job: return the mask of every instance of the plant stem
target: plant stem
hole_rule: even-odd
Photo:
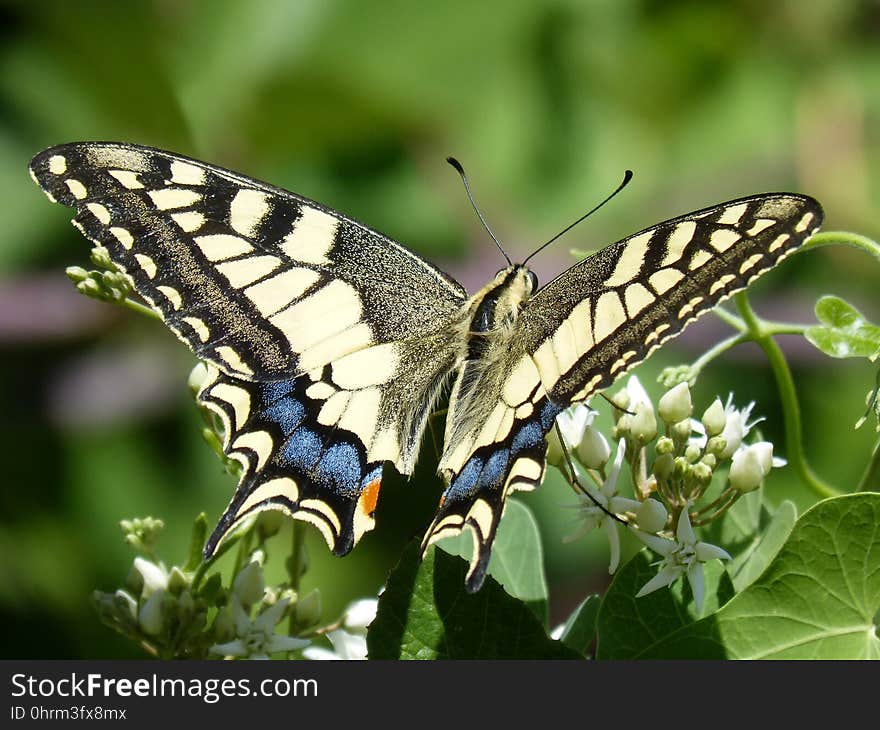
[[[875,447],[870,461],[860,481],[856,491],[880,491],[880,442]]]
[[[782,404],[789,463],[808,487],[820,497],[828,497],[840,494],[839,490],[828,484],[815,474],[807,462],[802,443],[802,426],[796,390],[792,376],[786,360],[781,350],[762,321],[752,309],[744,291],[734,296],[737,307],[748,329],[750,339],[754,340],[763,350],[769,361],[775,377]]]
[[[129,298],[124,298],[117,303],[138,313],[161,321],[160,315],[155,311]]]
[[[853,233],[847,232],[831,232],[822,232],[814,235],[799,249],[802,251],[827,245],[849,245],[863,250],[876,258],[880,259],[880,244],[868,237]]]

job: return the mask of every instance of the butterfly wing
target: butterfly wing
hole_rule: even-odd
[[[345,554],[370,525],[383,462],[390,459],[403,474],[412,470],[428,411],[456,355],[446,327],[467,296],[456,282],[394,241],[344,216],[285,190],[173,153],[121,143],[73,143],[45,150],[31,161],[31,174],[51,199],[77,209],[74,223],[89,239],[106,247],[115,265],[127,275],[136,291],[198,356],[212,365],[199,397],[224,420],[226,452],[243,464],[243,475],[233,499],[207,546],[208,555],[236,523],[255,510],[277,508],[318,525],[336,553]]]
[[[448,445],[441,465],[449,484],[423,546],[468,527],[475,533],[474,554],[467,580],[469,590],[477,590],[483,581],[495,533],[507,495],[513,490],[534,488],[544,476],[545,437],[559,411],[610,385],[618,376],[646,358],[660,344],[677,335],[690,322],[776,264],[806,240],[822,222],[822,209],[814,199],[791,194],[767,194],[740,199],[667,221],[611,245],[572,267],[525,302],[518,320],[515,344],[469,380],[463,372],[456,390],[467,389],[492,406],[476,417],[467,413],[456,420],[460,431]],[[454,418],[453,404],[466,411],[474,401],[464,393],[463,404],[451,403],[450,418]]]
[[[528,302],[522,317],[523,336],[543,388],[554,402],[566,407],[611,384],[617,377],[643,360],[661,344],[679,334],[689,323],[778,264],[818,229],[824,216],[820,204],[812,198],[788,193],[754,195],[682,216],[642,231],[600,251],[566,271],[541,290]]]

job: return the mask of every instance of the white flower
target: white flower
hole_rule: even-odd
[[[374,598],[356,600],[346,608],[343,623],[349,629],[366,631],[367,628],[376,617],[378,605],[378,600]]]
[[[286,652],[303,648],[309,645],[311,641],[274,633],[274,627],[282,619],[290,598],[283,598],[265,610],[252,620],[237,596],[234,592],[230,598],[234,617],[236,639],[209,647],[212,653],[229,657],[244,657],[254,659],[268,659],[271,653]]]
[[[661,502],[652,498],[646,498],[639,506],[636,510],[636,522],[639,528],[646,532],[659,532],[665,525],[668,517],[668,513],[665,505]]]
[[[675,540],[662,537],[633,529],[634,534],[649,547],[664,558],[659,572],[638,591],[635,597],[641,597],[676,581],[682,574],[686,574],[691,587],[697,612],[701,611],[704,592],[704,577],[702,563],[715,559],[730,560],[730,555],[721,548],[698,540],[691,525],[688,510],[683,508],[679,518]]]
[[[689,418],[693,409],[692,404],[690,391],[687,382],[681,382],[666,392],[660,399],[658,403],[658,412],[661,418],[668,424],[674,424]]]
[[[702,425],[705,429],[705,433],[711,436],[716,436],[722,433],[726,424],[726,420],[727,416],[725,408],[720,399],[716,397],[712,404],[707,408],[702,417]]]
[[[579,539],[598,527],[602,527],[609,541],[610,553],[609,573],[614,573],[618,567],[620,556],[620,547],[617,523],[605,510],[614,514],[638,509],[642,503],[635,500],[617,496],[617,485],[626,449],[625,442],[622,438],[619,442],[613,465],[602,486],[599,490],[587,486],[590,495],[578,495],[579,503],[575,505],[582,523],[576,532],[564,539],[565,543]]]
[[[332,650],[320,647],[310,647],[303,652],[304,658],[312,660],[363,660],[367,658],[366,630],[370,623],[375,619],[378,603],[377,599],[360,599],[348,605],[344,615],[342,622],[346,629],[335,629],[326,634],[332,645]]]
[[[303,651],[303,656],[310,660],[365,660],[367,656],[367,644],[365,635],[351,633],[343,629],[335,629],[326,634],[333,647],[332,651],[328,649],[319,647],[310,647]]]
[[[629,412],[622,414],[617,423],[617,428],[621,433],[631,435],[635,440],[644,444],[652,440],[657,435],[657,428],[653,405],[646,391],[636,376],[631,376],[627,382],[626,389],[621,400],[626,403],[625,409]]]
[[[143,579],[142,597],[147,598],[157,591],[163,591],[167,589],[169,573],[161,563],[157,564],[137,556],[134,560],[134,568],[140,574]]]
[[[579,403],[559,413],[555,420],[567,448],[577,446],[583,438],[585,430],[594,420],[596,413],[586,403]],[[564,451],[555,427],[550,430],[547,437],[548,447],[546,459],[549,464],[559,466],[565,463]]]
[[[259,554],[239,571],[233,582],[233,591],[243,605],[248,606],[255,604],[263,598],[265,591],[265,583],[262,564],[262,554]]]
[[[772,467],[782,465],[786,461],[773,457],[773,445],[769,442],[758,442],[740,448],[733,456],[729,474],[729,479],[732,487],[742,492],[752,491],[758,487],[769,473]]]

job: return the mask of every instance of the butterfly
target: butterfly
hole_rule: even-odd
[[[73,222],[89,240],[102,245],[138,294],[209,368],[198,397],[224,424],[224,452],[242,465],[238,486],[204,549],[206,559],[245,517],[271,508],[315,525],[335,554],[344,556],[375,523],[374,515],[386,462],[406,476],[413,471],[428,417],[446,384],[451,384],[443,448],[438,468],[446,486],[421,547],[469,528],[476,539],[465,586],[475,592],[484,581],[493,541],[509,493],[538,487],[545,473],[546,435],[561,411],[603,389],[698,317],[785,258],[819,228],[824,213],[815,199],[791,193],[768,193],[734,200],[668,220],[612,244],[576,264],[542,288],[526,265],[509,264],[473,296],[451,277],[390,238],[314,201],[237,173],[170,152],[125,143],[83,142],[52,147],[33,157],[30,174],[51,200],[77,209]]]

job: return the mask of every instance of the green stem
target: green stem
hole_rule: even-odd
[[[696,378],[707,365],[714,359],[735,346],[750,339],[747,334],[741,333],[730,337],[718,343],[704,353],[691,364],[690,368],[692,376]]]
[[[156,311],[133,300],[128,298],[126,298],[118,301],[118,304],[138,313],[161,321],[161,317]]]
[[[752,309],[744,291],[734,296],[737,307],[748,329],[750,339],[754,340],[762,349],[767,357],[775,376],[782,404],[789,463],[808,487],[822,498],[839,495],[840,491],[825,482],[813,472],[807,461],[802,442],[802,425],[798,400],[792,375],[781,349],[768,331],[767,327]]]
[[[870,461],[863,476],[862,477],[856,491],[880,491],[880,442],[875,447]]]
[[[880,244],[868,237],[853,233],[847,232],[832,232],[822,232],[814,235],[799,249],[802,251],[828,245],[849,245],[863,250],[876,258],[880,259]]]

